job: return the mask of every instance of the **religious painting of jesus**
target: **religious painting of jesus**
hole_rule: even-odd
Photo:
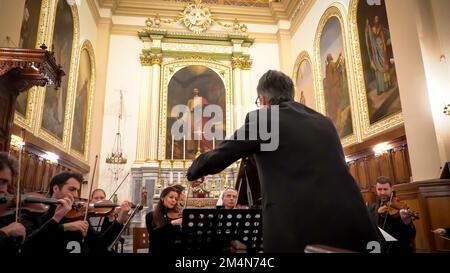
[[[200,118],[195,116],[196,113],[204,113],[207,106],[218,106],[222,110],[223,120],[214,124],[212,129],[216,132],[223,132],[223,137],[225,133],[225,86],[219,75],[213,70],[203,65],[189,65],[178,70],[169,81],[168,88],[167,106],[166,155],[166,159],[172,159],[172,153],[174,160],[187,159],[193,159],[198,152],[202,153],[212,149],[219,141],[205,139],[205,126],[212,117],[202,114]],[[181,119],[183,119],[191,125],[185,141],[181,140],[172,140],[171,128],[174,123]],[[171,115],[173,108],[180,105],[186,106],[190,114],[175,116]]]

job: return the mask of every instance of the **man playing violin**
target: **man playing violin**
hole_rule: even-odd
[[[399,241],[387,242],[383,247],[383,252],[390,253],[410,253],[414,252],[413,243],[416,233],[415,227],[413,223],[413,218],[407,209],[400,209],[397,215],[392,215],[389,211],[388,204],[393,201],[392,194],[393,192],[391,179],[387,177],[382,176],[378,177],[376,182],[377,202],[371,205],[369,209],[372,217],[376,224]]]
[[[72,209],[74,200],[78,195],[83,179],[82,175],[78,173],[68,172],[62,172],[51,179],[49,192],[52,198],[61,200],[61,204],[57,206],[51,206],[47,213],[39,217],[32,215],[24,215],[25,221],[23,221],[32,238],[29,243],[24,245],[25,252],[30,252],[35,253],[44,251],[52,253],[77,252],[88,253],[97,253],[106,252],[107,247],[113,242],[120,232],[123,226],[128,217],[128,213],[131,209],[131,205],[128,201],[124,201],[121,205],[121,210],[117,219],[111,225],[108,229],[103,232],[97,232],[89,225],[88,221],[81,220],[71,221],[66,216],[68,212]],[[39,236],[34,236],[34,234],[39,234]]]
[[[26,232],[25,228],[22,224],[15,221],[14,215],[9,215],[0,217],[0,253],[18,253],[18,245],[16,242],[18,239],[22,244],[26,237]],[[16,161],[6,153],[1,152],[0,155],[0,195],[4,195],[8,194],[8,187],[11,183],[13,178],[17,174]]]

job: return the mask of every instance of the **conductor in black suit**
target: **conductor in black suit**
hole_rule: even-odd
[[[196,159],[188,170],[187,177],[194,187],[202,182],[205,175],[218,173],[238,159],[254,154],[261,184],[263,221],[263,248],[265,253],[288,253],[303,252],[306,246],[312,244],[320,244],[354,251],[367,252],[367,244],[372,241],[379,241],[375,225],[372,223],[358,187],[348,170],[338,134],[330,119],[301,104],[294,101],[294,85],[289,77],[278,71],[269,70],[260,78],[257,91],[260,109],[247,114],[244,126],[237,130],[232,137],[224,141],[214,150],[203,154]]]

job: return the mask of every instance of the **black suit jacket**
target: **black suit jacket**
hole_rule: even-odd
[[[190,181],[205,175],[217,173],[239,159],[254,153],[261,185],[263,218],[263,246],[265,252],[303,252],[307,244],[322,244],[357,251],[366,251],[367,242],[378,240],[376,228],[372,223],[358,187],[348,170],[339,137],[333,124],[328,118],[296,102],[284,102],[279,105],[279,119],[272,121],[279,126],[279,147],[273,151],[261,151],[260,146],[264,142],[260,137],[256,140],[226,140],[215,150],[201,155],[194,161],[187,174]],[[244,131],[246,135],[251,135],[263,123],[252,120],[247,117],[245,125],[236,132],[233,138],[237,137],[238,131]],[[259,109],[258,115],[267,110]],[[272,122],[269,114],[268,125]]]

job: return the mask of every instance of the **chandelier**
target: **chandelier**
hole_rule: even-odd
[[[122,150],[122,145],[121,126],[121,122],[123,114],[123,94],[121,89],[120,91],[120,107],[118,117],[117,128],[117,132],[115,136],[113,147],[111,153],[107,154],[106,162],[109,166],[109,169],[116,175],[123,169],[123,165],[127,164],[127,160]]]

